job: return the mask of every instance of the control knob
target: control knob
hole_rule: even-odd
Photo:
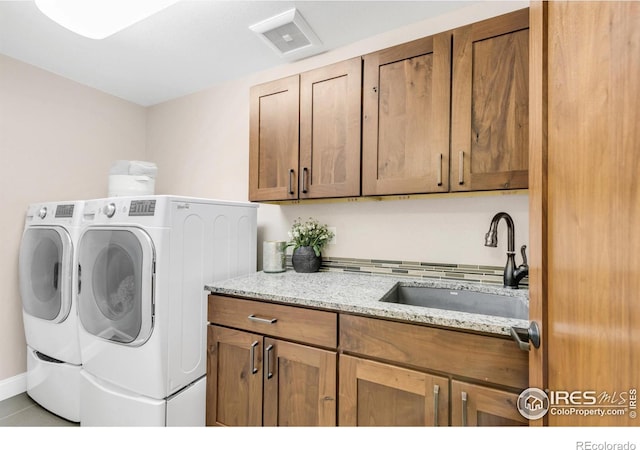
[[[113,217],[116,211],[116,207],[114,203],[110,203],[104,207],[104,214],[109,218]]]
[[[38,212],[38,216],[40,219],[44,219],[46,217],[47,213],[47,208],[42,206]]]

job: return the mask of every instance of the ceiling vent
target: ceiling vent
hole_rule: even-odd
[[[321,42],[299,12],[295,8],[248,27],[256,33],[279,55],[288,59],[299,59],[303,57],[308,57],[321,51]]]

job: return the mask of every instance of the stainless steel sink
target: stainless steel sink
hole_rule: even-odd
[[[396,285],[381,301],[385,302],[456,311],[526,320],[528,319],[528,306],[519,298],[494,294],[463,290],[447,289],[423,286],[410,286]]]

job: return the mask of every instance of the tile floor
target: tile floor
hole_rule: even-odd
[[[48,411],[40,406],[29,397],[25,392],[16,396],[7,399],[0,402],[0,427],[57,427],[62,426],[66,427],[73,426],[78,426],[79,424],[68,421]]]

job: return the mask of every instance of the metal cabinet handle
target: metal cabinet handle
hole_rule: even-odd
[[[308,194],[308,170],[305,166],[305,168],[303,168],[302,177],[302,193],[306,194],[307,192]]]
[[[248,319],[256,322],[272,324],[277,322],[277,320],[276,318],[268,319],[258,317],[253,314],[252,314],[248,316]]]
[[[267,371],[266,369],[265,375],[267,379],[271,379],[273,376],[273,371],[271,365],[272,365],[271,358],[271,353],[273,350],[273,345],[269,345],[266,349],[265,351],[266,355],[265,360],[266,358],[266,365]]]
[[[459,154],[459,185],[463,185],[464,183],[464,151],[460,151]]]
[[[258,370],[255,365],[255,350],[259,343],[258,341],[254,341],[251,345],[250,350],[250,363],[251,373],[254,374],[258,372]]]
[[[437,186],[442,186],[442,170],[443,170],[442,166],[443,160],[443,156],[441,152],[439,155],[439,170],[437,182]]]
[[[468,397],[467,393],[463,391],[461,394],[462,402],[462,426],[467,426],[467,397]]]
[[[434,391],[433,389],[434,395],[434,426],[437,427],[439,422],[438,412],[439,400],[439,385],[434,385]]]
[[[289,193],[290,195],[294,195],[293,184],[294,169],[290,169],[289,174]]]
[[[535,348],[539,348],[540,344],[540,332],[538,324],[534,321],[532,321],[527,329],[518,327],[511,327],[510,333],[513,340],[517,343],[519,348],[524,351],[530,351],[532,343]]]

